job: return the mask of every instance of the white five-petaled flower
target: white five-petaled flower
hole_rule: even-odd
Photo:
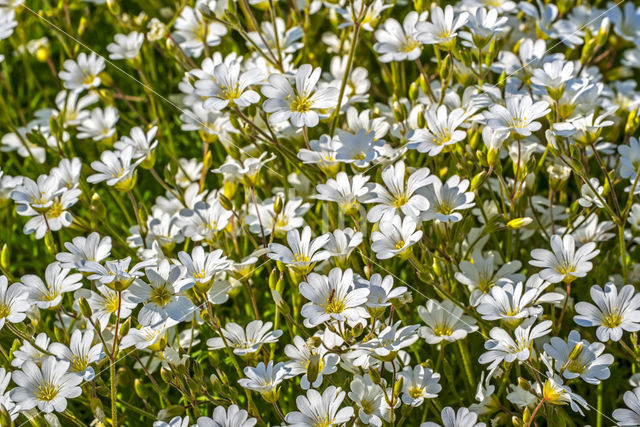
[[[195,94],[206,98],[203,104],[204,108],[216,111],[220,111],[228,106],[237,107],[242,109],[259,101],[261,96],[255,91],[248,88],[251,86],[260,83],[264,78],[262,71],[256,68],[240,73],[240,62],[233,62],[227,65],[223,62],[214,68],[214,78],[202,79],[195,82]]]
[[[420,241],[423,234],[422,230],[416,230],[418,224],[414,218],[407,216],[402,220],[399,215],[394,215],[391,219],[382,220],[379,224],[379,231],[374,231],[371,236],[372,243],[371,248],[375,253],[377,259],[388,259],[398,255],[401,256],[408,255],[411,246]]]
[[[374,50],[380,55],[379,60],[384,63],[393,61],[414,60],[420,56],[422,43],[416,40],[417,33],[416,28],[417,22],[425,20],[427,13],[419,14],[413,11],[408,13],[405,17],[402,26],[395,18],[390,18],[385,21],[383,25],[383,29],[375,30],[375,37],[377,42],[374,46]]]
[[[467,408],[460,408],[457,412],[451,407],[446,407],[441,411],[442,427],[485,427],[485,423],[477,423],[478,415]],[[420,425],[420,427],[441,427],[439,424],[432,422],[425,422]]]
[[[347,214],[355,213],[358,207],[358,202],[364,200],[371,189],[366,185],[370,177],[362,175],[356,175],[350,180],[348,176],[345,172],[339,172],[334,179],[328,179],[325,184],[319,184],[315,187],[318,192],[315,198],[321,200],[336,202],[341,209]]]
[[[287,239],[288,247],[278,243],[273,243],[269,244],[270,252],[266,255],[270,258],[283,263],[303,273],[308,273],[316,262],[327,259],[331,255],[327,251],[322,249],[329,240],[329,235],[325,234],[311,240],[311,230],[309,226],[305,226],[301,234],[298,230],[290,230],[287,234]]]
[[[421,42],[427,44],[436,44],[445,49],[450,49],[454,47],[458,29],[462,27],[468,20],[468,12],[455,13],[452,5],[447,5],[444,10],[438,6],[434,9],[431,15],[431,22],[419,22],[416,26],[417,35],[416,39]]]
[[[255,367],[248,366],[244,370],[244,374],[249,378],[242,378],[237,381],[244,388],[259,392],[266,400],[273,402],[277,397],[279,384],[288,376],[289,372],[284,363],[280,362],[274,365],[274,361],[269,361],[266,366],[262,361]]]
[[[532,322],[526,322],[518,326],[513,333],[515,337],[515,339],[505,330],[498,327],[492,328],[490,332],[490,339],[485,342],[485,348],[487,351],[480,356],[478,360],[481,364],[489,364],[489,369],[492,371],[498,367],[503,361],[509,363],[516,361],[523,361],[528,360],[534,350],[533,345],[534,340],[550,333],[552,321],[546,320],[539,323],[534,326]]]
[[[87,89],[99,86],[101,82],[99,75],[103,70],[105,66],[105,59],[93,53],[88,56],[83,52],[78,55],[77,60],[67,59],[64,63],[64,70],[59,73],[59,77],[64,81],[65,88],[72,90],[78,90]]]
[[[107,49],[110,53],[109,57],[113,60],[119,60],[123,59],[132,60],[138,57],[142,45],[144,41],[144,34],[134,31],[127,34],[116,34],[114,37],[114,42],[107,45]]]
[[[610,354],[602,354],[605,349],[605,345],[599,342],[591,343],[585,340],[581,340],[580,333],[573,329],[569,334],[567,341],[557,337],[552,337],[549,344],[544,344],[544,349],[555,361],[555,370],[565,378],[569,380],[580,377],[586,382],[590,384],[598,384],[603,380],[609,379],[610,374],[609,367],[614,361],[614,357]]]
[[[21,370],[12,372],[12,379],[19,386],[11,390],[10,395],[12,400],[18,403],[19,410],[28,410],[36,407],[43,412],[48,413],[65,411],[67,406],[67,399],[78,397],[83,393],[79,385],[82,381],[82,377],[73,373],[68,372],[70,365],[69,361],[58,361],[54,356],[47,356],[40,367],[31,361],[26,361],[22,366]]]
[[[449,300],[445,300],[441,303],[433,299],[427,301],[426,306],[419,306],[417,311],[420,317],[426,325],[420,328],[419,333],[422,338],[429,344],[437,344],[443,341],[451,342],[463,339],[469,334],[478,330],[475,320],[470,316],[465,315],[462,309]]]
[[[407,147],[414,149],[422,153],[426,153],[432,157],[436,156],[448,147],[462,140],[466,137],[466,131],[457,129],[466,120],[467,115],[462,108],[457,108],[448,113],[446,105],[442,105],[436,109],[432,108],[425,111],[427,129],[416,129],[411,137]]]
[[[640,294],[636,293],[633,285],[626,285],[619,290],[613,283],[606,283],[604,289],[597,285],[592,286],[590,290],[591,297],[595,305],[585,302],[578,302],[575,306],[576,315],[573,320],[579,325],[585,327],[592,327],[597,326],[596,335],[601,342],[618,341],[622,338],[624,331],[633,332],[640,330]]]
[[[296,404],[299,411],[294,411],[287,414],[285,418],[288,425],[292,427],[327,426],[325,427],[344,425],[353,417],[354,409],[349,406],[342,408],[339,407],[347,394],[334,386],[328,386],[322,394],[314,389],[310,389],[305,396],[298,396],[296,399]]]
[[[94,377],[94,369],[89,365],[98,361],[104,356],[102,343],[93,344],[94,336],[94,331],[90,330],[83,332],[77,329],[72,334],[70,339],[69,346],[59,343],[52,343],[49,347],[49,351],[53,354],[60,360],[64,360],[70,363],[69,371],[77,374],[86,381],[92,381]]]
[[[197,421],[197,427],[253,427],[257,422],[257,418],[251,418],[246,410],[240,408],[235,404],[226,408],[223,406],[219,406],[215,407],[211,418],[207,417],[199,417]],[[186,427],[186,425],[182,426],[175,426],[178,427]],[[188,422],[188,416],[186,420]],[[170,427],[174,427],[172,424]]]
[[[45,274],[45,281],[43,282],[41,278],[35,275],[30,274],[22,276],[21,282],[29,296],[30,303],[37,305],[40,309],[55,308],[62,302],[62,297],[63,293],[71,292],[78,289],[82,286],[81,280],[83,275],[78,273],[69,274],[71,270],[61,267],[60,262],[53,262],[46,267]]]
[[[26,312],[31,306],[28,300],[28,293],[21,284],[15,283],[9,286],[7,278],[3,274],[0,278],[0,331],[6,322],[15,323],[22,322],[26,317]]]
[[[147,267],[145,273],[149,283],[136,279],[130,288],[129,301],[144,304],[138,314],[138,319],[141,325],[156,327],[161,324],[171,326],[186,320],[195,308],[192,301],[183,293],[195,285],[195,279],[186,276],[186,268],[181,265],[170,265],[168,260],[162,259],[157,266]]]
[[[141,158],[134,160],[134,147],[128,146],[122,150],[117,152],[106,150],[101,155],[101,161],[92,161],[91,167],[97,172],[86,179],[89,183],[97,183],[106,181],[107,185],[112,186],[121,191],[130,191],[134,186],[136,182],[136,167],[145,159]]]
[[[567,283],[571,282],[578,278],[585,277],[588,272],[592,269],[591,259],[598,255],[600,251],[596,249],[596,244],[591,242],[581,246],[576,252],[574,239],[572,235],[568,234],[563,237],[557,235],[553,235],[550,240],[552,251],[541,249],[535,249],[530,253],[533,259],[529,262],[531,265],[543,268],[539,274],[542,279],[553,283],[557,283],[563,281]]]
[[[439,384],[440,374],[436,373],[432,369],[426,368],[420,365],[413,367],[405,366],[399,375],[403,380],[403,387],[402,402],[413,407],[421,406],[425,399],[435,398],[443,387]]]
[[[88,261],[101,262],[109,256],[112,248],[111,237],[107,236],[101,238],[99,232],[93,232],[86,237],[78,236],[73,238],[71,242],[65,242],[64,245],[68,252],[59,252],[56,256],[56,260],[60,262],[62,267],[71,269],[72,268],[81,269],[84,264]]]
[[[219,337],[215,337],[208,340],[207,345],[209,349],[214,350],[227,347],[227,345],[232,348],[234,353],[243,356],[248,354],[257,352],[263,344],[275,343],[282,334],[281,330],[270,331],[273,325],[271,321],[264,323],[259,320],[254,320],[247,325],[246,329],[236,323],[232,322],[227,323],[219,332],[225,338]]]
[[[304,322],[309,328],[332,320],[347,321],[353,324],[363,318],[369,317],[364,305],[367,300],[369,289],[363,288],[355,288],[353,280],[353,273],[351,269],[343,271],[338,268],[333,268],[327,276],[312,273],[308,275],[308,281],[299,283],[300,293],[310,301],[302,307],[301,314],[305,318]]]
[[[264,111],[271,114],[268,120],[273,123],[279,123],[289,120],[294,127],[315,127],[319,122],[319,115],[316,110],[328,109],[335,107],[339,89],[329,86],[323,89],[316,90],[316,86],[321,74],[321,68],[314,69],[310,64],[304,64],[296,72],[296,86],[294,90],[285,76],[278,74],[269,75],[268,83],[262,87],[262,93],[268,98],[263,105]]]
[[[429,202],[428,208],[421,213],[420,219],[424,221],[429,221],[435,219],[443,223],[462,221],[462,214],[457,211],[469,209],[475,205],[473,201],[475,197],[474,192],[466,191],[470,184],[469,180],[461,180],[458,175],[454,175],[447,180],[444,184],[438,179],[433,180],[431,187],[430,185],[420,192],[426,197]]]
[[[498,104],[493,104],[484,114],[489,127],[499,130],[509,130],[519,139],[530,135],[542,127],[541,123],[535,120],[543,117],[550,112],[549,104],[545,101],[539,101],[534,103],[530,96],[526,95],[522,96],[509,96],[506,100],[506,107]]]
[[[429,208],[429,201],[417,191],[426,187],[437,179],[431,175],[429,168],[421,168],[412,173],[405,182],[405,173],[406,169],[404,161],[399,161],[394,165],[390,165],[383,170],[382,179],[385,185],[374,183],[368,185],[370,193],[364,202],[376,204],[367,212],[367,218],[370,222],[389,221],[400,211],[406,216],[417,218],[421,212]]]
[[[630,427],[640,425],[640,387],[636,387],[634,390],[625,392],[623,398],[624,402],[629,409],[625,408],[619,408],[613,411],[613,417],[619,426]]]

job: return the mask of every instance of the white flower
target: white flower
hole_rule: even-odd
[[[573,62],[562,59],[554,60],[556,61],[544,63],[542,69],[534,69],[531,83],[545,88],[550,97],[555,100],[559,99],[563,94],[568,81],[573,78],[574,66]]]
[[[357,167],[362,168],[366,167],[372,162],[382,155],[382,148],[385,144],[384,141],[377,140],[374,132],[361,129],[354,134],[342,130],[338,130],[338,135],[336,144],[335,159],[341,162],[354,164]]]
[[[307,282],[301,282],[299,286],[300,292],[309,302],[302,307],[301,314],[305,318],[304,323],[310,327],[318,325],[331,320],[346,321],[354,324],[362,318],[369,317],[363,306],[366,303],[369,289],[354,287],[352,270],[348,269],[343,272],[338,268],[334,268],[329,272],[329,276],[320,275],[315,273],[309,273]]]
[[[465,23],[471,32],[461,32],[460,37],[469,43],[462,42],[463,44],[476,47],[481,49],[487,45],[492,40],[495,35],[504,31],[508,17],[498,17],[499,10],[494,7],[487,10],[483,7],[478,7],[473,12],[468,15],[469,20]]]
[[[383,420],[388,422],[390,419],[390,407],[385,398],[385,394],[381,386],[374,384],[369,375],[362,376],[355,374],[350,384],[351,391],[348,394],[349,398],[358,406],[358,416],[362,423],[376,427],[381,427],[383,424]]]
[[[181,48],[187,55],[197,57],[201,56],[205,46],[216,46],[221,43],[221,39],[227,32],[226,26],[220,23],[213,21],[205,21],[199,9],[187,6],[182,9],[180,16],[175,21],[175,31],[174,36],[178,42]]]
[[[384,312],[386,308],[392,305],[392,301],[400,298],[407,293],[407,287],[402,286],[393,288],[393,275],[388,275],[383,278],[379,273],[374,273],[368,281],[361,277],[356,280],[356,288],[369,288],[369,293],[366,305],[368,310],[372,316],[377,317],[381,316]]]
[[[170,265],[168,260],[164,259],[155,267],[149,267],[144,270],[149,284],[139,279],[134,281],[130,288],[129,301],[136,303],[144,303],[138,315],[138,320],[142,326],[151,326],[156,327],[164,322],[168,327],[185,320],[195,309],[193,302],[185,295],[185,291],[194,286],[195,280],[190,277],[185,277],[186,269],[180,265]]]
[[[55,308],[62,302],[62,294],[76,290],[82,287],[82,274],[77,273],[69,274],[70,270],[62,267],[57,261],[48,265],[45,271],[45,284],[39,276],[29,274],[22,276],[21,282],[29,296],[30,303],[37,305],[40,309]]]
[[[433,183],[437,178],[431,175],[428,168],[419,168],[409,176],[405,185],[405,165],[403,161],[399,161],[394,165],[390,165],[383,170],[382,177],[385,186],[375,183],[369,185],[370,193],[365,200],[366,203],[373,203],[377,204],[368,210],[367,219],[371,222],[388,221],[400,212],[409,217],[417,218],[421,211],[427,210],[429,206],[428,200],[422,195],[417,192]]]
[[[265,112],[272,113],[269,117],[270,123],[279,123],[289,120],[294,127],[315,127],[319,122],[319,114],[314,110],[335,108],[338,89],[331,87],[319,90],[314,90],[322,72],[320,68],[313,69],[312,65],[304,64],[296,71],[296,90],[294,91],[287,78],[279,74],[273,74],[269,76],[268,83],[262,87],[262,93],[269,99],[264,102],[263,107]]]
[[[475,205],[473,201],[475,197],[475,193],[466,191],[470,184],[469,180],[462,180],[458,175],[454,175],[447,180],[444,184],[438,179],[433,181],[431,186],[425,188],[421,193],[426,197],[429,202],[429,207],[421,213],[420,219],[424,221],[429,221],[435,219],[443,223],[462,221],[462,214],[456,211],[469,209]]]
[[[214,74],[213,79],[202,79],[195,82],[195,94],[206,98],[203,104],[204,108],[215,111],[219,111],[225,108],[229,105],[242,109],[260,100],[260,95],[255,91],[247,88],[253,85],[260,83],[264,78],[261,70],[257,69],[253,69],[240,73],[240,63],[234,62],[228,65],[224,63],[218,64],[214,69]]]
[[[353,417],[354,409],[348,406],[343,408],[339,407],[347,394],[334,386],[328,386],[322,394],[313,389],[307,391],[307,396],[298,396],[296,399],[296,404],[299,411],[290,412],[286,415],[285,419],[288,425],[292,427],[312,427],[321,425],[326,427],[344,425]]]
[[[257,209],[254,204],[250,204],[249,215],[245,218],[251,232],[260,235],[264,232],[265,236],[270,235],[273,229],[277,235],[281,235],[304,225],[303,215],[307,212],[310,207],[310,203],[303,203],[303,199],[298,197],[287,199],[282,212],[278,215],[276,215],[274,208],[276,197],[264,200],[262,204],[258,204]]]
[[[64,81],[65,88],[72,91],[86,89],[100,86],[101,81],[99,74],[104,70],[105,64],[105,59],[93,53],[88,56],[83,52],[78,55],[77,60],[67,59],[64,63],[64,70],[59,73],[59,77]]]
[[[84,119],[78,127],[77,139],[86,139],[90,138],[96,141],[107,140],[112,137],[113,137],[116,131],[116,124],[119,119],[119,114],[116,108],[109,106],[104,109],[98,108],[91,110],[90,116]]]
[[[146,326],[138,329],[131,329],[127,335],[123,337],[120,343],[120,349],[125,349],[135,345],[135,349],[142,350],[148,348],[154,348],[156,349],[164,347],[161,345],[157,345],[162,342],[166,343],[166,329],[165,325],[160,325],[157,327]]]
[[[417,34],[416,27],[417,22],[426,19],[426,13],[419,15],[416,11],[412,11],[405,16],[402,27],[396,19],[391,18],[387,19],[383,25],[383,29],[375,31],[375,37],[377,42],[374,46],[374,50],[380,55],[379,60],[384,63],[393,61],[414,60],[420,56],[421,50],[421,43],[415,39]]]
[[[96,291],[88,289],[79,289],[75,294],[76,298],[85,298],[92,310],[92,320],[100,330],[104,330],[109,324],[111,317],[116,316],[119,308],[121,320],[128,318],[137,304],[128,301],[129,290],[122,291],[122,297],[119,299],[117,292],[100,283],[95,286]]]
[[[94,261],[87,261],[82,269],[83,272],[94,273],[88,276],[88,280],[97,280],[101,283],[106,285],[114,289],[123,290],[132,284],[135,279],[143,275],[141,269],[155,264],[154,260],[147,260],[137,263],[131,268],[129,267],[132,258],[128,257],[123,259],[114,261],[110,260],[106,261],[104,266]]]
[[[15,323],[21,323],[26,317],[25,313],[31,306],[28,300],[28,294],[21,284],[15,283],[9,286],[7,278],[3,274],[0,278],[0,331],[6,322]]]
[[[604,186],[602,186],[597,178],[590,178],[589,181],[591,185],[583,184],[581,188],[581,196],[578,200],[578,203],[583,207],[588,208],[594,205],[599,208],[603,208],[604,204],[602,203],[604,191]],[[593,190],[594,188],[597,192],[597,194]]]
[[[315,187],[318,193],[315,197],[316,199],[336,202],[342,211],[349,213],[356,213],[358,206],[358,201],[364,200],[371,189],[365,184],[369,181],[370,177],[362,175],[354,175],[351,181],[345,172],[340,172],[336,175],[336,179],[328,179],[325,184],[319,184]]]
[[[339,265],[339,263],[347,260],[353,250],[359,246],[363,241],[361,232],[357,232],[350,228],[345,228],[344,230],[336,229],[333,233],[329,235],[329,240],[324,248],[335,260]]]
[[[472,262],[464,260],[460,262],[459,266],[460,272],[455,272],[455,279],[469,287],[472,292],[470,298],[470,304],[476,306],[479,302],[482,296],[487,293],[496,285],[507,282],[519,282],[525,280],[525,275],[516,272],[522,267],[521,262],[516,260],[501,265],[496,272],[496,265],[495,254],[491,252],[487,252],[485,257],[481,251],[476,249],[472,255]]]
[[[528,280],[526,288],[522,281],[515,283],[508,283],[492,287],[489,293],[481,297],[477,310],[484,320],[494,321],[497,320],[506,320],[516,323],[521,319],[540,316],[543,311],[542,307],[537,303],[541,302],[539,298],[544,289],[551,284],[547,282],[544,282],[535,275]],[[536,282],[540,282],[538,286],[530,286]]]
[[[64,245],[68,252],[59,252],[56,256],[56,260],[60,262],[62,267],[70,269],[72,268],[81,269],[87,261],[101,262],[109,256],[112,248],[111,237],[107,236],[101,238],[99,232],[93,232],[86,237],[80,236],[73,238],[71,242],[65,242]]]
[[[590,295],[595,305],[585,302],[578,302],[575,306],[576,315],[573,320],[580,326],[589,327],[597,326],[596,335],[601,342],[614,341],[619,341],[622,337],[624,331],[633,332],[640,330],[640,294],[636,294],[633,285],[625,285],[619,292],[615,285],[610,282],[604,285],[604,289],[597,285],[591,286]]]
[[[625,392],[623,398],[624,402],[629,409],[625,408],[617,409],[613,411],[613,417],[619,426],[630,427],[640,425],[640,387],[636,387],[634,390]]]
[[[549,104],[545,101],[539,101],[534,103],[531,97],[527,96],[509,96],[506,100],[506,108],[498,104],[494,104],[489,107],[489,111],[485,111],[484,115],[487,120],[487,125],[492,128],[499,130],[508,130],[515,134],[516,138],[520,139],[527,136],[540,129],[543,126],[535,120],[543,117],[550,112]]]
[[[249,157],[240,162],[229,156],[227,158],[224,164],[211,172],[223,174],[225,180],[233,182],[238,181],[244,182],[249,185],[255,186],[261,169],[269,162],[275,159],[275,155],[269,155],[269,153],[265,151],[258,157]]]
[[[107,185],[112,186],[121,191],[130,191],[136,183],[137,176],[135,168],[144,160],[142,159],[134,160],[134,150],[132,146],[127,146],[124,150],[116,152],[107,150],[102,153],[99,161],[93,161],[90,166],[97,172],[86,179],[91,183],[99,183],[105,181]]]
[[[209,284],[217,273],[227,270],[231,267],[231,263],[223,253],[221,249],[217,249],[206,253],[202,246],[195,246],[190,256],[187,252],[182,251],[177,254],[181,264],[186,268],[186,275],[190,276],[199,284]]]
[[[429,299],[425,306],[418,306],[418,312],[419,316],[426,325],[420,328],[419,333],[422,338],[429,344],[437,344],[443,341],[451,342],[463,339],[469,334],[478,330],[475,320],[470,316],[465,315],[462,309],[449,300],[445,300],[441,303],[433,299]]]
[[[457,35],[457,30],[463,26],[467,21],[469,17],[467,12],[454,13],[454,9],[451,5],[447,5],[444,10],[438,6],[433,9],[431,16],[431,22],[419,22],[416,26],[417,35],[416,39],[421,42],[427,44],[437,44],[446,49],[451,49],[455,44],[455,39]]]
[[[514,332],[515,339],[506,331],[498,327],[492,328],[490,332],[491,339],[485,341],[485,348],[487,351],[480,356],[478,360],[481,364],[490,364],[488,368],[492,371],[498,367],[503,361],[509,363],[516,361],[524,361],[528,359],[533,351],[533,344],[534,340],[550,333],[552,322],[548,320],[541,322],[534,326],[532,322],[525,323],[517,327]]]
[[[550,243],[553,252],[543,249],[535,249],[530,252],[533,259],[529,262],[531,265],[543,268],[539,274],[542,279],[554,283],[558,283],[562,281],[568,283],[574,281],[575,279],[585,277],[592,268],[592,263],[588,261],[598,255],[600,251],[595,249],[596,244],[592,242],[581,246],[576,252],[574,237],[568,234],[563,237],[556,235],[552,235]]]
[[[114,148],[120,151],[124,150],[127,146],[132,146],[134,150],[133,153],[133,158],[137,160],[150,158],[154,153],[155,148],[158,146],[158,142],[155,137],[159,127],[154,126],[145,133],[143,129],[139,127],[132,128],[130,132],[130,136],[124,136],[114,144]]]
[[[90,113],[85,109],[88,107],[96,103],[99,99],[98,95],[94,92],[90,92],[81,97],[79,96],[83,93],[79,91],[71,91],[61,90],[56,96],[55,102],[58,110],[57,115],[58,117],[62,116],[66,126],[77,126],[85,119],[89,117]]]
[[[379,231],[374,231],[371,236],[372,241],[371,248],[375,253],[377,259],[388,259],[397,256],[402,256],[408,254],[410,247],[419,242],[423,234],[422,230],[416,231],[417,224],[415,219],[407,216],[402,220],[399,215],[396,215],[387,220],[382,220],[379,224]]]
[[[181,220],[183,225],[183,232],[185,236],[197,242],[203,240],[209,242],[213,240],[218,232],[226,228],[233,213],[225,209],[221,204],[217,198],[210,202],[197,202],[193,209],[184,209],[180,211]]]
[[[299,336],[295,336],[293,340],[293,345],[288,343],[285,347],[285,353],[291,360],[285,364],[289,371],[289,376],[296,376],[302,374],[300,382],[301,387],[306,390],[312,387],[316,388],[320,387],[323,381],[323,376],[335,373],[340,359],[339,355],[333,353],[329,353],[324,344],[315,347],[312,339],[306,341]],[[314,364],[317,369],[317,376],[312,384],[308,376]]]
[[[309,226],[305,226],[301,234],[298,230],[290,230],[287,234],[287,239],[288,247],[278,243],[272,243],[268,245],[271,252],[267,254],[268,257],[281,262],[300,272],[309,272],[315,263],[329,258],[330,254],[325,250],[320,250],[325,246],[329,239],[329,235],[325,234],[311,240],[311,230]]]
[[[274,361],[270,361],[266,366],[262,361],[255,367],[245,367],[244,374],[249,378],[242,378],[237,381],[244,388],[258,392],[268,401],[274,401],[277,397],[279,384],[288,376],[289,372],[284,363],[280,362],[274,365]]]
[[[377,359],[385,361],[391,361],[395,359],[401,349],[409,346],[416,342],[419,337],[418,333],[419,325],[412,325],[401,327],[402,322],[399,321],[390,326],[387,326],[378,332],[377,336],[359,346],[357,350],[363,350]]]
[[[568,379],[581,378],[586,382],[590,384],[598,384],[603,380],[609,379],[610,374],[609,367],[614,361],[614,357],[609,354],[602,354],[605,349],[605,345],[601,343],[590,343],[585,340],[581,340],[580,333],[573,329],[569,334],[567,342],[557,337],[552,337],[549,344],[544,344],[544,349],[555,361],[555,368],[558,373]]]
[[[250,418],[248,412],[234,404],[227,408],[220,406],[215,407],[211,418],[207,417],[199,417],[197,421],[197,427],[252,427],[257,423],[257,419],[253,418]]]
[[[116,34],[114,37],[114,42],[107,45],[107,49],[110,53],[109,57],[113,60],[127,59],[130,60],[137,58],[141,47],[144,41],[144,34],[133,31],[126,35],[124,34]]]
[[[629,145],[622,145],[618,146],[619,157],[620,161],[620,177],[634,181],[640,167],[640,143],[637,138],[631,137],[629,140]]]
[[[22,341],[22,346],[17,350],[13,352],[13,360],[11,361],[11,365],[19,369],[27,360],[36,363],[37,365],[41,365],[43,360],[47,357],[46,351],[47,351],[50,344],[50,338],[43,332],[37,335],[34,340],[34,346],[27,340]]]
[[[67,373],[70,363],[66,361],[57,361],[55,357],[49,356],[44,361],[41,368],[31,361],[26,361],[22,366],[21,370],[12,372],[12,379],[19,386],[11,390],[10,395],[13,401],[18,402],[18,406],[21,411],[31,409],[37,406],[40,411],[47,413],[65,411],[67,406],[67,400],[82,395],[82,390],[78,386],[82,381],[82,377],[72,373]]]
[[[64,157],[57,166],[51,169],[50,174],[58,178],[60,187],[65,187],[68,189],[78,188],[81,173],[82,163],[79,158],[74,158],[70,160]]]
[[[2,40],[10,37],[13,33],[18,24],[15,18],[15,11],[13,10],[0,9],[0,40]]]
[[[456,108],[448,114],[446,105],[442,105],[436,109],[432,108],[426,110],[425,114],[427,129],[416,129],[410,139],[407,147],[429,155],[433,157],[439,154],[449,146],[466,139],[466,131],[456,129],[466,120],[467,115],[462,108]]]
[[[264,344],[275,343],[282,334],[281,330],[270,331],[273,325],[271,321],[264,323],[259,320],[255,320],[246,325],[246,330],[236,323],[232,322],[227,323],[219,332],[225,338],[219,337],[215,337],[208,340],[207,345],[210,350],[216,350],[228,346],[233,349],[234,353],[242,356],[257,352]]]
[[[91,329],[83,334],[80,330],[75,330],[71,336],[69,346],[59,343],[52,343],[49,347],[49,351],[59,359],[70,363],[69,372],[77,373],[84,381],[92,381],[94,377],[94,369],[89,365],[98,361],[103,357],[103,344],[99,343],[92,345],[94,338],[94,333]]]
[[[436,373],[432,370],[419,365],[413,367],[407,366],[399,373],[400,377],[403,378],[403,387],[402,402],[413,407],[421,406],[425,399],[434,398],[442,390],[442,386],[439,384],[440,374]]]
[[[454,409],[450,407],[446,407],[441,411],[442,427],[481,427],[485,427],[485,423],[477,423],[478,415],[467,408],[460,408],[456,413]],[[441,427],[439,424],[432,422],[425,422],[420,425],[420,427]]]

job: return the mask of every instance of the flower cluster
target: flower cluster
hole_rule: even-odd
[[[455,2],[369,0],[239,1],[0,0],[1,97],[0,195],[0,425],[155,426],[382,426],[459,427],[559,425],[640,425],[640,142],[640,11],[632,3],[459,0]]]

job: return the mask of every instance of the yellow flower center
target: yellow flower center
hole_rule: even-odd
[[[398,195],[393,202],[392,205],[397,208],[401,208],[403,206],[408,202],[409,198],[404,194],[400,194],[402,195]]]
[[[59,202],[61,201],[56,200],[48,210],[46,214],[50,218],[58,218],[64,211],[63,205]]]
[[[405,241],[403,240],[401,240],[396,243],[395,248],[398,250],[402,249],[405,245]]]
[[[71,371],[74,372],[81,372],[85,370],[87,368],[88,364],[88,360],[86,356],[80,357],[76,355],[73,355],[71,363]]]
[[[602,319],[602,325],[608,328],[615,328],[620,326],[623,320],[623,316],[619,312],[617,307],[614,307],[613,310]]]
[[[11,312],[10,308],[7,304],[1,303],[0,304],[0,319],[5,318],[9,316]]]
[[[326,414],[319,418],[313,423],[313,427],[328,427],[332,425],[333,424],[333,420],[329,418],[329,414]]]
[[[56,398],[58,394],[58,386],[51,383],[43,383],[37,387],[34,393],[37,399],[41,401],[50,401]]]
[[[119,302],[117,294],[114,294],[106,299],[104,306],[105,310],[110,313],[114,313],[116,312],[118,308]]]
[[[409,36],[405,36],[405,39],[398,47],[399,52],[403,52],[408,53],[420,46],[420,43],[413,39],[413,37]]]
[[[291,101],[290,106],[290,110],[296,112],[303,113],[307,112],[311,110],[312,103],[309,97],[299,95],[294,97]]]
[[[171,299],[172,293],[165,284],[161,285],[161,286],[153,288],[151,292],[150,300],[158,306],[163,307],[167,305]]]
[[[345,308],[345,304],[344,300],[338,299],[334,297],[329,297],[331,298],[327,299],[327,303],[325,307],[325,312],[328,313],[336,314],[344,312]]]
[[[306,263],[310,261],[310,257],[305,254],[295,254],[293,260],[293,262],[297,263],[301,262]]]
[[[438,325],[433,329],[436,336],[450,336],[453,332],[453,330],[449,325],[443,324],[439,325]]]
[[[221,85],[220,87],[222,91],[223,98],[225,99],[232,100],[240,98],[241,92],[239,89],[239,83],[235,83],[233,87]]]
[[[418,397],[422,396],[422,388],[421,388],[418,386],[414,386],[410,388],[408,394],[414,399],[418,398]]]

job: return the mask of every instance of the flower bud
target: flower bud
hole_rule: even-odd
[[[107,0],[106,3],[109,11],[114,15],[119,15],[121,11],[120,7],[117,1],[118,0]]]
[[[315,353],[310,356],[309,364],[307,370],[307,377],[308,381],[312,384],[315,382],[319,375],[321,359],[321,355]]]
[[[282,197],[281,194],[278,194],[274,202],[274,211],[276,215],[279,215],[282,211],[284,206],[284,202]]]
[[[520,218],[516,218],[511,220],[506,224],[508,228],[513,230],[518,229],[524,227],[528,225],[533,221],[532,218],[528,217],[524,217]]]
[[[80,310],[83,316],[87,318],[91,318],[92,314],[92,310],[88,302],[84,297],[80,297],[78,301],[78,304],[80,308]]]
[[[625,132],[627,135],[631,135],[635,133],[635,132],[638,128],[640,124],[640,118],[638,115],[638,108],[634,108],[628,115],[627,120],[625,127]]]
[[[600,27],[596,36],[596,43],[598,47],[603,46],[606,42],[608,38],[610,30],[611,22],[608,17],[604,17],[601,23]]]
[[[6,243],[4,243],[0,252],[0,265],[4,270],[8,270],[9,268],[9,262],[10,258],[9,249]]]
[[[122,337],[126,336],[129,332],[131,325],[131,319],[130,317],[120,326],[119,335],[120,333],[120,337]]]
[[[376,369],[370,368],[369,367],[368,373],[373,383],[377,385],[380,385],[381,381],[380,375],[378,371]]]
[[[234,209],[233,203],[232,203],[230,199],[225,196],[222,192],[218,192],[218,198],[221,205],[225,210],[229,211],[233,211]]]
[[[162,420],[167,421],[177,416],[182,416],[184,413],[184,407],[181,405],[172,405],[159,411],[157,415],[158,419]]]

